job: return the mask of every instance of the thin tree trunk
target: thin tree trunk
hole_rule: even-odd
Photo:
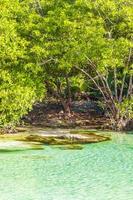
[[[58,96],[60,100],[64,110],[65,115],[66,115],[70,116],[71,112],[70,107],[70,101],[69,103],[70,99],[69,100],[62,97],[62,93],[60,83],[55,84],[57,85],[57,90]]]
[[[69,108],[69,115],[71,112],[71,105],[72,101],[71,92],[70,84],[68,76],[66,76],[67,92],[68,91],[67,103]]]
[[[43,17],[44,15],[43,10],[41,6],[40,0],[35,0],[36,8],[39,14]]]
[[[117,111],[116,104],[111,90],[108,83],[107,79],[105,77],[106,86],[110,95],[110,100],[111,98],[113,108],[115,113],[113,114],[116,115]]]
[[[125,81],[126,77],[126,72],[123,77],[122,86],[121,87],[119,99],[119,102],[123,101],[122,100],[123,93]],[[127,70],[131,59],[132,52],[132,48],[130,48],[129,51],[128,59],[126,65]]]
[[[93,67],[94,71],[96,71],[97,74],[99,78],[100,79],[104,89],[104,94],[105,92],[104,96],[106,93],[106,97],[110,99],[112,103],[111,106],[109,106],[112,113],[113,116],[114,114],[114,117],[117,111],[115,104],[115,102],[111,91],[108,83],[107,78],[103,77],[96,69],[96,65],[91,61],[92,60],[87,57],[88,60],[91,66]]]
[[[114,109],[112,109],[112,102],[110,106],[110,101],[109,103],[108,98],[104,92],[106,92],[104,90],[106,89],[103,90],[98,84],[93,77],[88,74],[90,73],[88,73],[84,70],[76,66],[74,67],[79,70],[84,74],[91,80],[101,93],[104,99],[104,101],[107,106],[110,110],[113,116],[115,112],[114,113]]]
[[[114,82],[115,96],[117,102],[118,100],[118,94],[117,81],[117,70],[118,69],[114,68]]]
[[[99,90],[103,96],[105,100],[107,100],[105,94],[104,96],[104,92],[102,90],[93,77],[90,76],[87,72],[80,68],[76,66],[75,68],[79,70],[84,74],[89,77],[90,81],[91,79],[92,81]]]
[[[129,82],[129,84],[127,94],[127,98],[133,94],[133,75],[130,75]]]
[[[124,87],[126,76],[126,74],[124,74],[121,87],[119,99],[119,102],[122,102],[122,98]]]
[[[107,78],[106,78],[101,75],[100,74],[96,69],[95,70],[99,77],[101,81],[105,92],[107,97],[111,100],[112,103],[113,115],[117,112],[114,99],[110,88],[108,83]]]

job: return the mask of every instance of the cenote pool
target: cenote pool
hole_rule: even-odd
[[[112,141],[84,145],[83,150],[63,150],[55,146],[41,146],[41,148],[30,148],[29,144],[26,145],[19,142],[0,140],[0,200],[132,200],[133,198],[133,134],[112,134]]]

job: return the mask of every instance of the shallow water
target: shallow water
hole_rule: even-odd
[[[29,148],[25,145],[13,142],[11,146],[8,142],[4,145],[0,142],[0,200],[132,200],[133,198],[133,135],[118,134],[113,136],[113,140],[111,141],[94,144],[85,145],[82,150],[62,150],[58,148],[50,146],[44,146],[44,148],[38,150]]]

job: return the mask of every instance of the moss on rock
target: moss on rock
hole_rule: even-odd
[[[77,144],[81,144],[94,143],[110,140],[110,138],[105,136],[97,135],[93,133],[92,133],[88,135],[84,134],[81,135],[77,134],[67,134],[55,136],[36,135],[30,135],[24,138],[26,139],[23,140],[30,142],[32,141],[33,142],[37,142],[50,145],[62,145]]]

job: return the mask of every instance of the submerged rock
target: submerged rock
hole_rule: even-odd
[[[58,146],[56,147],[62,150],[82,150],[83,149],[83,145],[75,144],[70,144],[72,145],[66,145]]]
[[[57,134],[51,133],[53,134],[46,134],[30,135],[24,138],[25,141],[39,142],[45,144],[55,145],[59,145],[76,144],[80,144],[95,143],[110,140],[110,137],[99,135],[93,133],[85,134],[75,134],[67,133]]]

